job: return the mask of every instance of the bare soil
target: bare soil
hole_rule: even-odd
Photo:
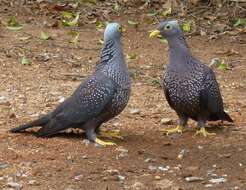
[[[209,123],[209,131],[216,133],[216,136],[206,138],[199,136],[195,136],[195,123],[191,121],[186,131],[181,135],[165,136],[161,130],[175,126],[177,117],[173,110],[168,106],[159,83],[167,57],[167,46],[156,39],[149,39],[146,31],[154,28],[154,26],[140,25],[138,29],[128,26],[123,38],[124,54],[136,53],[138,58],[127,61],[133,79],[132,94],[129,104],[120,116],[102,126],[106,129],[119,129],[124,135],[124,140],[112,139],[119,146],[105,147],[97,147],[92,144],[86,145],[82,132],[67,132],[59,134],[51,138],[37,138],[33,133],[11,134],[10,129],[33,119],[54,109],[61,99],[68,97],[76,88],[82,80],[94,70],[96,63],[99,59],[101,45],[97,41],[103,36],[102,32],[97,31],[94,25],[86,25],[79,27],[80,34],[78,47],[68,43],[68,28],[46,28],[41,24],[46,18],[37,16],[34,21],[28,23],[18,32],[9,30],[2,26],[0,32],[0,97],[4,97],[0,102],[0,189],[11,189],[9,182],[16,182],[25,190],[76,190],[80,189],[91,190],[151,189],[195,190],[200,189],[235,189],[246,190],[246,67],[245,63],[246,47],[245,34],[229,35],[221,35],[215,39],[210,40],[208,36],[191,36],[186,38],[194,54],[204,62],[209,64],[212,58],[219,57],[229,64],[230,70],[215,70],[222,92],[226,109],[235,121],[233,125],[226,123]],[[40,31],[46,31],[52,35],[52,40],[44,41],[39,39]],[[21,65],[21,59],[24,52],[31,61],[31,65]],[[117,22],[127,25],[127,16],[122,18],[114,17]],[[202,177],[202,179],[192,182],[186,182],[187,177]],[[0,16],[2,20],[7,20],[9,14],[1,11]],[[224,182],[216,184],[209,180],[223,178]],[[23,16],[19,18],[22,22],[28,22],[29,16]],[[160,119],[171,119],[169,124],[162,124]],[[32,36],[27,40],[21,41],[20,37]],[[138,111],[134,115],[133,110]]]

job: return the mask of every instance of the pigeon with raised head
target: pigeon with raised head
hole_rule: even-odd
[[[50,136],[69,128],[79,128],[85,130],[87,139],[102,145],[114,145],[114,143],[100,140],[97,136],[97,132],[102,123],[106,122],[121,113],[128,103],[131,91],[131,83],[127,66],[125,62],[121,43],[122,27],[117,23],[109,23],[106,27],[104,34],[104,46],[102,50],[100,63],[96,67],[95,72],[84,82],[77,88],[73,94],[62,103],[52,112],[36,120],[18,127],[11,130],[13,132],[20,132],[26,129],[38,126],[42,127],[37,132],[37,136],[42,137]]]
[[[205,126],[206,121],[225,120],[230,122],[234,122],[229,115],[224,110],[223,103],[218,83],[217,83],[215,75],[212,69],[206,65],[202,63],[192,55],[188,47],[183,33],[176,20],[172,20],[170,21],[164,21],[160,23],[158,30],[151,31],[150,37],[152,37],[160,35],[167,39],[169,47],[169,61],[163,79],[164,94],[171,108],[175,110],[179,118],[179,124],[175,129],[166,130],[167,134],[178,132],[182,132],[183,127],[186,126],[189,118],[197,121],[199,129],[196,134],[201,134],[205,136],[214,134],[206,131]]]

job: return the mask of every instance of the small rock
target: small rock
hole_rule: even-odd
[[[133,183],[129,188],[129,189],[134,190],[141,190],[145,188],[144,184],[140,182],[137,181]]]
[[[172,119],[168,118],[162,118],[160,122],[162,125],[169,125],[173,123]]]
[[[91,143],[90,142],[88,139],[85,139],[81,142],[87,146]],[[98,143],[95,143],[95,147],[96,145]]]
[[[155,176],[155,180],[160,180],[162,178],[159,176]]]
[[[0,96],[0,105],[10,106],[11,104],[8,99],[8,98],[4,96]]]
[[[193,182],[201,181],[205,180],[201,177],[190,176],[192,177],[187,177],[184,179],[188,182]]]
[[[164,166],[166,167],[160,166],[157,168],[161,171],[167,171],[171,168],[168,166]]]
[[[117,175],[115,174],[119,175],[119,171],[115,169],[110,169],[106,170],[103,172],[108,173],[112,175]]]
[[[206,184],[205,187],[212,187],[214,185],[210,184]]]
[[[163,179],[161,180],[157,181],[159,182],[155,182],[155,189],[166,190],[178,190],[180,189],[174,182],[167,179]]]
[[[17,190],[23,189],[21,188],[24,187],[20,184],[15,182],[8,182],[7,184],[8,186],[16,189]]]
[[[118,181],[123,182],[126,178],[126,177],[121,175],[117,175]]]
[[[5,163],[0,163],[0,169],[4,169],[10,166],[9,164]]]
[[[83,155],[82,157],[81,155],[81,159],[88,159],[88,156],[87,155]]]
[[[40,184],[35,180],[31,180],[27,182],[29,183],[28,184],[33,186],[38,185]]]
[[[77,181],[81,180],[84,176],[81,174],[76,176],[73,178]]]
[[[227,181],[225,178],[221,177],[221,178],[210,179],[209,182],[215,184],[223,183]]]
[[[130,114],[134,114],[132,115],[139,114],[140,113],[140,109],[136,108],[135,109],[131,109],[130,112]]]
[[[199,150],[202,150],[204,147],[200,145],[198,147]]]
[[[178,159],[182,159],[188,154],[189,150],[185,149],[182,149],[178,155],[177,157]]]
[[[116,148],[116,150],[120,152],[120,155],[118,156],[119,158],[128,156],[128,150],[120,146],[121,147]]]
[[[148,165],[148,169],[152,171],[156,171],[157,170],[157,166],[150,165],[149,167]]]

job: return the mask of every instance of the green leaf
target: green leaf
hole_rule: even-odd
[[[171,14],[172,12],[171,6],[170,8],[169,8],[166,10],[162,12],[162,16],[166,17],[167,16]]]
[[[225,60],[222,60],[218,67],[218,69],[223,70],[228,70],[229,69],[228,66],[224,61]]]
[[[69,40],[69,43],[74,43],[72,44],[77,45],[79,40],[79,37],[80,33],[76,31],[70,31],[69,34],[70,35],[73,37]]]
[[[22,41],[25,41],[31,38],[31,36],[25,36],[17,38]]]
[[[235,27],[242,26],[246,26],[246,19],[242,18],[238,18],[234,24],[233,26]]]
[[[104,44],[104,40],[103,39],[99,39],[98,42],[98,44],[102,44],[100,45]]]
[[[18,30],[22,29],[22,25],[19,24],[15,16],[11,16],[8,20],[7,23],[7,28],[10,30]]]
[[[157,15],[159,13],[155,12],[151,12],[147,14],[147,16],[152,17]]]
[[[63,18],[70,19],[74,18],[74,14],[70,12],[63,11],[62,13],[61,13]]]
[[[116,2],[113,7],[113,10],[117,12],[121,11],[120,10],[120,7],[118,3]]]
[[[135,21],[131,20],[128,20],[128,24],[130,25],[137,26],[139,23]]]
[[[21,62],[22,65],[30,65],[31,63],[30,59],[29,61],[25,56],[23,56]]]
[[[78,12],[75,17],[71,20],[72,19],[69,20],[63,19],[62,22],[64,26],[78,26],[79,16],[80,16]]]
[[[127,54],[126,58],[129,59],[131,59],[132,60],[137,58],[137,54],[135,53],[129,53],[131,54]]]
[[[99,31],[103,31],[103,30],[105,26],[103,22],[99,20],[97,20],[96,23],[96,29]]]
[[[7,29],[12,30],[16,30],[14,31],[20,30],[24,27],[21,26],[15,27],[7,26]]]
[[[190,23],[186,22],[182,24],[182,30],[185,32],[190,32],[191,28],[191,27]]]
[[[40,36],[41,39],[43,40],[47,40],[51,38],[51,36],[46,32],[41,31]]]

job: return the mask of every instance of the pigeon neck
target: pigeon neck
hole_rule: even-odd
[[[99,66],[98,64],[98,68],[104,68],[104,70],[108,68],[106,67],[116,68],[116,69],[120,67],[124,67],[125,65],[121,44],[120,39],[112,39],[114,40],[109,40],[105,41],[104,46],[101,53],[101,60]]]
[[[169,58],[170,68],[174,68],[175,70],[183,68],[187,66],[188,63],[189,65],[189,60],[191,56],[191,54],[186,42],[184,38],[184,36],[178,36],[180,37],[175,37],[171,39],[168,40],[169,46]]]
[[[178,36],[174,37],[173,37],[169,39],[168,38],[168,43],[171,51],[172,50],[179,51],[184,53],[188,53],[189,51],[189,49],[186,41],[183,35]]]

